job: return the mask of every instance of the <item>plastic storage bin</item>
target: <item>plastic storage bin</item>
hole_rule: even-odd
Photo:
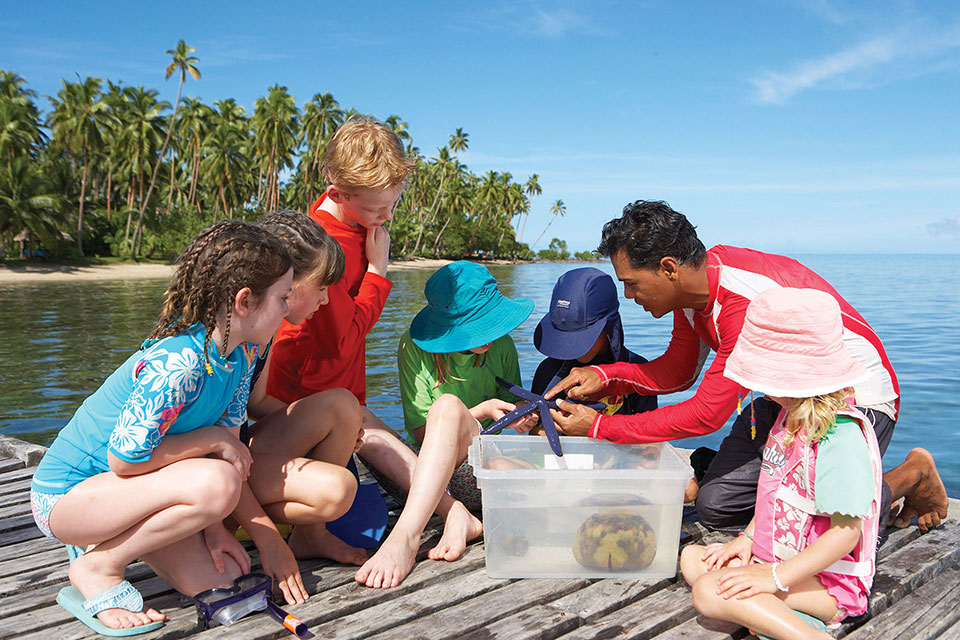
[[[545,437],[522,435],[486,435],[475,438],[469,449],[469,459],[481,489],[487,574],[499,578],[540,577],[582,577],[661,578],[674,576],[676,572],[684,490],[693,473],[688,461],[669,444],[619,445],[596,439],[562,437],[563,457],[554,456]]]

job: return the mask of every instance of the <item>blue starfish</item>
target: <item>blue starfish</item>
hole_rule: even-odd
[[[529,402],[508,413],[486,428],[481,430],[481,434],[497,433],[522,417],[539,410],[540,420],[551,448],[555,455],[562,458],[563,454],[558,433],[549,410],[553,409],[562,410],[558,406],[555,399],[547,400],[541,395],[535,394],[494,375],[496,382],[505,390],[521,399]],[[598,411],[602,410],[607,406],[601,402],[592,402],[565,400],[567,402],[582,404]]]

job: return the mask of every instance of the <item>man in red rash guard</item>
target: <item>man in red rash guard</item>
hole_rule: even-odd
[[[717,353],[692,399],[641,414],[605,416],[581,405],[559,403],[565,412],[553,412],[558,428],[567,435],[585,435],[622,443],[648,443],[704,435],[720,429],[749,392],[722,375],[725,363],[739,336],[748,304],[758,293],[772,287],[811,288],[827,292],[837,300],[843,313],[845,344],[874,375],[855,389],[856,404],[872,421],[882,453],[893,435],[899,404],[899,386],[880,339],[858,312],[818,275],[792,258],[722,245],[706,250],[687,219],[664,202],[639,201],[625,206],[622,217],[606,223],[598,252],[610,258],[626,296],[657,318],[673,312],[674,324],[670,345],[662,356],[644,364],[620,363],[575,369],[545,395],[549,398],[565,390],[571,399],[633,393],[656,395],[685,390],[694,384],[710,350]],[[714,527],[745,525],[752,515],[763,446],[780,407],[763,396],[746,405],[695,488],[688,493],[696,493],[697,507],[702,523]],[[903,464],[884,475],[884,513],[889,513],[891,501],[906,497],[900,520],[916,515],[922,530],[937,524],[946,515],[947,497],[932,458],[924,449],[914,449]]]

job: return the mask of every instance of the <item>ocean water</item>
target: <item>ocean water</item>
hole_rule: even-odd
[[[0,285],[0,433],[48,444],[80,404],[140,343],[152,327],[166,282],[157,280]],[[886,469],[900,463],[912,447],[922,446],[932,451],[951,496],[960,496],[960,255],[808,255],[795,257],[830,281],[862,314],[881,336],[901,383],[901,415],[884,461]],[[380,320],[367,339],[368,405],[390,425],[398,428],[403,424],[395,362],[397,340],[424,302],[422,290],[429,271],[404,271],[389,274],[395,284]],[[581,265],[561,263],[492,266],[491,270],[506,295],[530,297],[537,304],[534,314],[512,334],[517,344],[523,378],[528,385],[541,358],[532,343],[533,330],[549,305],[553,284],[561,273]],[[669,342],[671,318],[654,319],[631,301],[620,300],[627,347],[651,359],[661,354]],[[709,436],[675,442],[683,447],[717,446],[727,427]],[[689,398],[693,390],[661,397],[660,404],[671,404]],[[592,265],[612,274],[612,268],[605,262]]]

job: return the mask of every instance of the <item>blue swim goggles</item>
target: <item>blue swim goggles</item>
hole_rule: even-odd
[[[307,626],[296,617],[286,612],[273,601],[272,588],[272,578],[262,573],[249,573],[236,579],[233,587],[208,589],[194,596],[196,606],[199,630],[210,628],[212,622],[227,626],[252,612],[265,611],[292,633],[301,637],[308,632]]]

